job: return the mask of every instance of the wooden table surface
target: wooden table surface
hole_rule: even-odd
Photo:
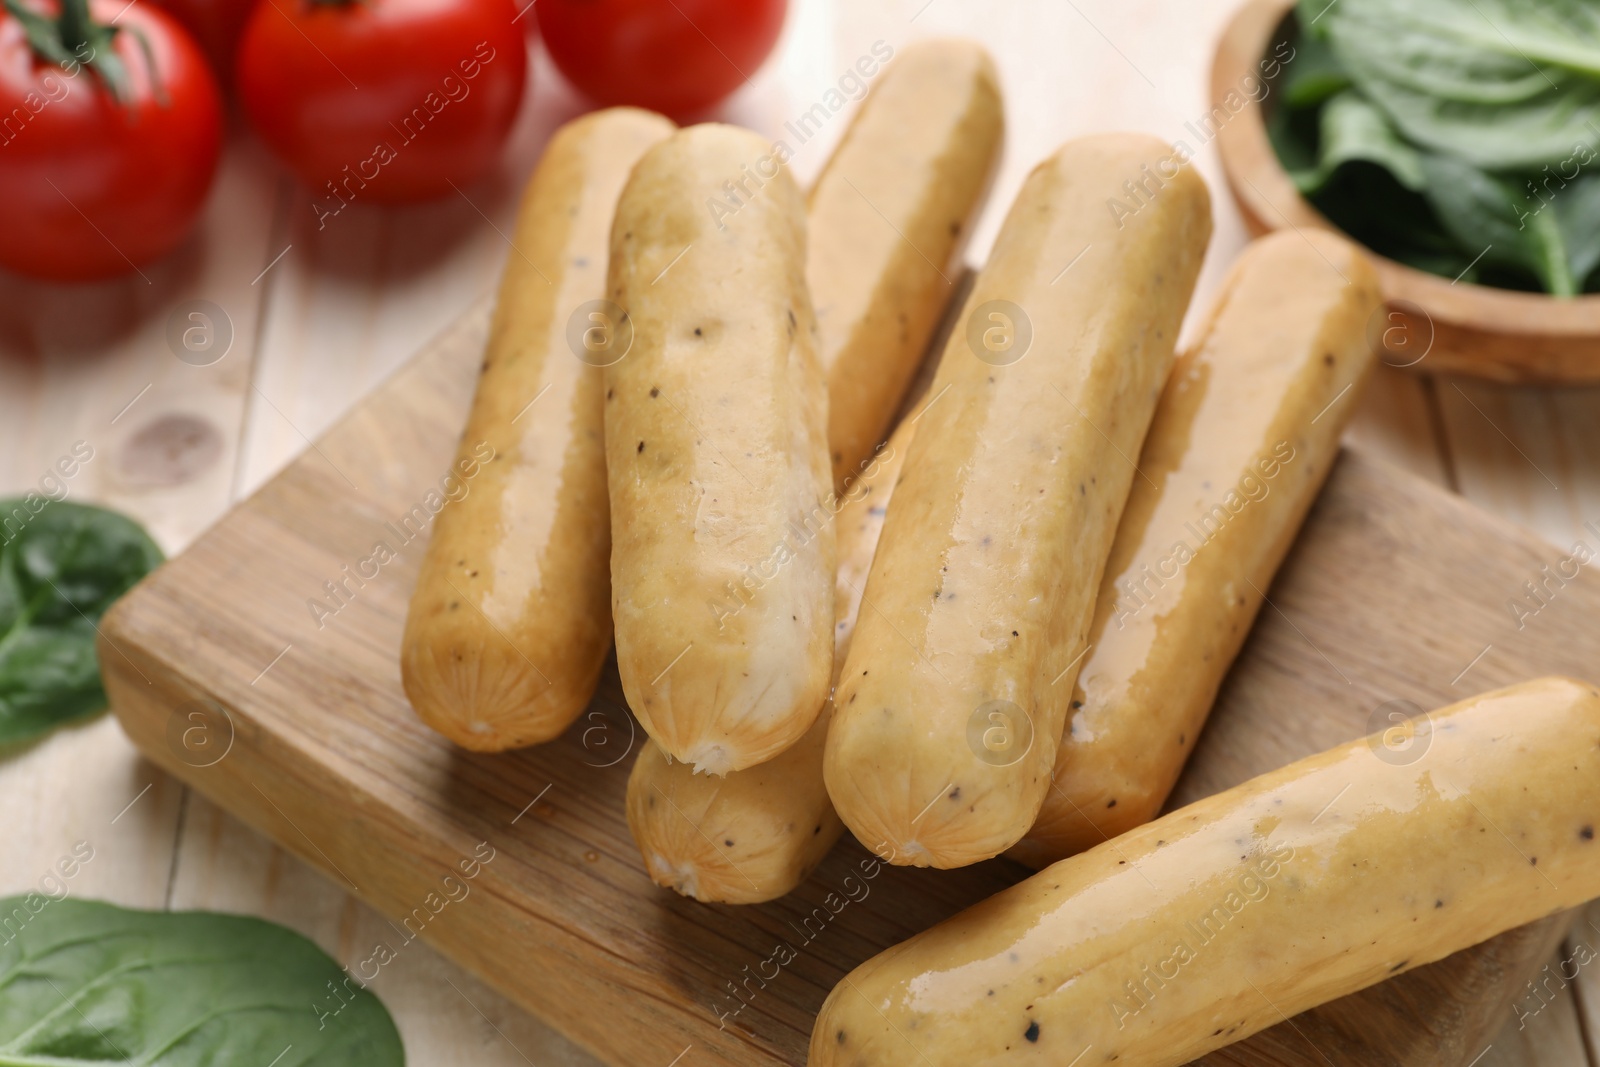
[[[319,230],[306,192],[285,177],[245,133],[235,133],[199,232],[177,255],[126,280],[71,289],[0,279],[0,493],[23,493],[80,440],[95,454],[70,483],[70,498],[113,506],[140,518],[169,553],[177,552],[231,504],[252,491],[494,283],[505,254],[516,196],[550,129],[584,108],[538,52],[528,99],[506,159],[494,175],[451,200],[403,210],[354,205]],[[1128,127],[1189,143],[1212,190],[1217,227],[1196,305],[1203,307],[1245,237],[1220,175],[1215,146],[1199,144],[1211,50],[1235,0],[873,0],[795,0],[776,55],[718,116],[778,137],[880,39],[896,49],[919,37],[955,33],[983,40],[997,57],[1007,98],[1006,158],[968,257],[981,263],[1009,200],[1034,162],[1062,140],[1087,132]],[[70,886],[72,893],[139,907],[207,908],[261,915],[300,930],[343,961],[380,936],[387,922],[326,879],[141,760],[108,715],[0,756],[0,893],[25,892],[81,840],[95,853]],[[1532,529],[1549,542],[1552,566],[1580,540],[1600,550],[1600,390],[1510,388],[1383,369],[1364,398],[1350,441]],[[587,1055],[425,947],[386,970],[374,985],[399,1023],[413,1065],[594,1064]],[[1600,963],[1600,918],[1591,905],[1530,996],[1477,1062],[1479,1066],[1600,1067]],[[177,359],[166,337],[200,307],[231,337],[223,357],[203,367]],[[795,152],[796,176],[809,181],[848,120],[843,110]],[[694,1067],[692,1047],[675,1063]]]

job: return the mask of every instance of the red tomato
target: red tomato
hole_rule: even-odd
[[[498,157],[520,106],[526,75],[526,45],[512,0],[358,0],[346,3],[305,0],[260,0],[245,28],[236,59],[239,94],[250,121],[274,152],[323,198],[317,212],[324,221],[350,201],[403,202],[439,196],[480,176]]]
[[[231,86],[234,57],[242,30],[253,6],[253,0],[153,0],[155,4],[170,13],[198,42],[224,86]]]
[[[590,97],[605,105],[632,104],[682,119],[711,107],[744,83],[766,59],[780,34],[786,12],[786,0],[538,0],[535,7],[542,35],[555,64],[569,80]]]
[[[62,281],[91,280],[130,271],[171,251],[191,229],[211,184],[222,142],[222,107],[217,86],[196,45],[168,16],[142,3],[126,7],[121,0],[92,0],[87,10],[101,28],[122,12],[109,48],[126,72],[125,100],[115,99],[93,62],[62,66],[41,60],[29,44],[22,24],[11,14],[0,14],[0,265],[22,274]],[[67,51],[92,60],[97,53],[93,43],[65,41]],[[149,60],[135,34],[149,43]]]

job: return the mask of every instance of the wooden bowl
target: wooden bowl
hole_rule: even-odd
[[[1386,315],[1373,323],[1368,335],[1385,362],[1424,372],[1456,373],[1512,383],[1600,384],[1600,294],[1566,299],[1449,281],[1368,252],[1380,276],[1387,303]],[[1248,228],[1256,235],[1281,228],[1338,228],[1303,199],[1279,161],[1267,135],[1263,108],[1275,105],[1276,95],[1268,94],[1258,106],[1247,106],[1227,120],[1217,135],[1224,171]],[[1224,97],[1238,92],[1247,77],[1260,77],[1260,63],[1293,6],[1293,0],[1247,0],[1224,31],[1212,69],[1210,92],[1213,108],[1225,108]]]

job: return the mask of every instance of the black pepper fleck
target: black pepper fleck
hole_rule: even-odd
[[[1037,1043],[1040,1031],[1040,1027],[1036,1021],[1031,1021],[1023,1036],[1031,1043]]]

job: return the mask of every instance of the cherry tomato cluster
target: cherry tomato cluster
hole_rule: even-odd
[[[256,135],[315,193],[313,207],[323,225],[352,202],[402,203],[446,195],[482,176],[499,157],[523,99],[529,68],[523,27],[536,21],[553,61],[566,78],[597,103],[644,106],[681,119],[701,113],[739,87],[770,53],[784,21],[787,0],[156,0],[155,5],[118,0],[0,0],[0,267],[39,278],[78,282],[134,271],[175,249],[191,231],[203,207],[222,152],[226,106],[222,86],[230,86]]]

